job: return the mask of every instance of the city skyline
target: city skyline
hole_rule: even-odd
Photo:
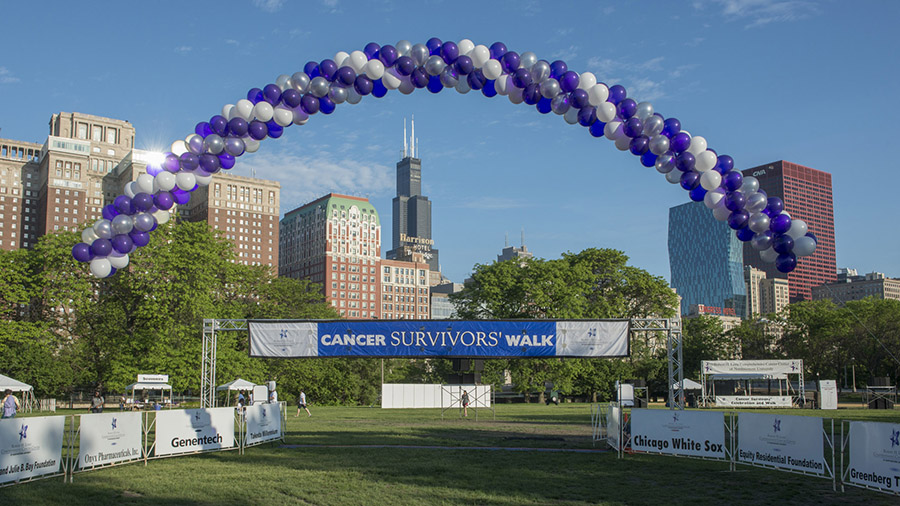
[[[837,4],[775,1],[699,1],[685,6],[651,1],[635,29],[632,10],[611,1],[576,9],[579,21],[538,5],[479,5],[478,15],[459,5],[424,6],[413,13],[392,4],[333,1],[303,5],[279,1],[181,5],[174,24],[171,9],[127,4],[104,12],[104,30],[69,30],[96,22],[93,10],[62,3],[45,10],[23,4],[10,4],[4,12],[12,19],[42,19],[42,36],[35,37],[31,23],[11,23],[0,36],[0,43],[14,49],[0,61],[0,137],[42,144],[51,115],[64,110],[127,120],[140,132],[136,149],[162,149],[255,88],[300,70],[306,61],[331,58],[338,51],[360,49],[369,41],[392,45],[401,39],[424,43],[431,36],[489,45],[498,39],[517,52],[534,51],[540,59],[565,59],[573,70],[594,72],[604,83],[624,85],[637,101],[649,100],[662,115],[678,117],[692,134],[705,136],[716,151],[734,156],[739,170],[783,159],[833,174],[837,265],[900,278],[900,237],[890,233],[891,201],[872,191],[874,186],[893,188],[900,178],[870,141],[872,132],[889,132],[898,99],[890,90],[899,70],[880,61],[899,47],[890,27],[900,16],[900,6],[884,3],[873,9],[845,9]],[[289,127],[281,139],[265,141],[257,154],[242,157],[232,172],[281,182],[283,213],[331,191],[367,197],[377,209],[387,213],[394,193],[394,164],[402,145],[402,119],[415,114],[423,169],[423,192],[433,203],[433,238],[442,249],[442,271],[455,282],[465,278],[475,263],[490,263],[502,248],[505,232],[527,229],[529,250],[543,259],[591,247],[617,247],[631,257],[630,263],[668,279],[666,209],[689,201],[685,192],[604,139],[594,139],[582,128],[506,100],[446,90],[435,96],[422,89],[407,97],[393,91],[382,99],[367,97],[357,106],[341,105],[332,116],[315,115],[307,125]],[[845,126],[841,110],[866,119],[865,128]],[[318,20],[299,29],[294,21],[300,15]],[[376,27],[369,22],[373,11],[388,15]],[[240,18],[241,30],[228,30]]]

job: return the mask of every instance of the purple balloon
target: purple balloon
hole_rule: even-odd
[[[345,86],[349,86],[355,83],[357,75],[353,68],[349,66],[343,66],[338,69],[336,77],[337,82]]]
[[[571,71],[567,71],[559,77],[559,82],[561,90],[566,93],[570,93],[578,88],[579,80],[579,75],[575,72]]]
[[[399,54],[395,47],[391,45],[384,45],[379,49],[377,56],[380,61],[387,67],[393,66],[396,62],[399,56]],[[350,84],[349,82],[344,84]],[[458,54],[458,48],[457,51]]]
[[[330,59],[325,59],[320,62],[319,67],[320,75],[329,81],[334,81],[338,68],[336,63]]]
[[[89,262],[93,257],[90,246],[85,243],[79,243],[74,245],[72,249],[72,255],[74,259],[80,262]]]
[[[466,75],[471,73],[475,70],[474,63],[470,57],[463,55],[458,57],[454,65],[458,73],[462,75]]]
[[[576,89],[570,93],[570,104],[574,107],[580,109],[588,107],[590,105],[589,100],[589,95],[585,90],[581,89]]]
[[[363,51],[369,60],[373,59],[380,49],[381,47],[380,45],[374,42],[370,42],[365,46]]]
[[[731,191],[726,194],[724,200],[724,204],[726,208],[734,212],[741,211],[746,203],[746,197],[739,191]]]
[[[119,253],[124,254],[128,254],[132,250],[134,243],[131,237],[127,234],[117,234],[111,241],[113,249]]]
[[[234,135],[238,137],[243,137],[248,133],[249,123],[244,119],[240,117],[236,117],[231,119],[228,123],[228,130]],[[291,89],[288,91],[293,91],[296,95],[297,93],[295,90]]]
[[[163,170],[162,168],[158,166],[150,164],[148,164],[146,168],[148,174],[154,177],[160,173],[164,171]]]
[[[327,115],[335,111],[336,104],[327,96],[319,98],[320,112]],[[273,121],[268,122],[269,130],[269,136],[275,138],[280,137],[283,132],[284,128]]]
[[[690,171],[694,168],[696,160],[693,154],[685,151],[676,157],[676,167],[677,169],[685,172]]]
[[[175,203],[175,201],[173,196],[170,192],[162,191],[154,196],[154,202],[157,207],[162,210],[168,210],[172,208]]]
[[[120,195],[115,198],[113,204],[120,215],[121,214],[125,214],[128,215],[133,214],[132,199],[126,195]]]
[[[213,133],[209,123],[207,122],[199,122],[195,127],[195,133],[205,138],[207,136],[212,133]]]
[[[612,103],[616,105],[627,97],[627,91],[623,86],[619,85],[615,85],[609,88],[609,96],[607,101]]]
[[[498,41],[494,43],[490,46],[490,50],[491,58],[499,60],[508,52],[507,46],[503,43]]]
[[[459,56],[459,49],[456,43],[448,41],[443,43],[440,49],[440,55],[443,60],[448,64],[452,64],[456,61]]]
[[[304,67],[304,71],[311,79],[315,76],[311,75],[315,72],[318,76],[318,63],[313,61],[308,61]],[[248,99],[252,101],[253,99],[248,96]]]
[[[258,88],[253,88],[248,91],[247,96],[247,100],[251,101],[254,105],[264,100],[264,95],[262,90]]]
[[[141,192],[135,195],[132,199],[132,204],[137,211],[146,211],[150,209],[153,205],[153,197],[146,193]]]
[[[515,72],[519,67],[521,63],[521,59],[518,53],[513,51],[509,51],[504,54],[500,61],[501,61],[502,67],[505,73],[509,74]]]
[[[776,234],[773,243],[773,249],[777,252],[781,254],[788,253],[792,251],[794,245],[794,241],[792,237],[786,234]]]
[[[211,128],[213,132],[221,136],[225,136],[227,133],[227,128],[228,120],[224,117],[220,115],[216,115],[211,118],[209,123]]]
[[[640,156],[649,151],[649,138],[645,136],[635,136],[630,142],[629,149],[633,155]]]
[[[578,121],[580,125],[587,127],[591,126],[597,120],[596,111],[595,107],[584,107],[579,109],[578,116]]]
[[[108,204],[102,208],[101,215],[106,219],[111,221],[116,216],[119,214],[116,208],[112,204]]]
[[[146,246],[150,242],[150,237],[149,233],[145,232],[135,229],[133,229],[129,234],[135,246],[140,247]]]
[[[747,223],[749,220],[749,213],[744,210],[739,210],[731,213],[728,218],[728,223],[731,228],[735,230],[739,230],[746,227]],[[752,237],[752,230],[750,239]]]
[[[272,105],[277,105],[281,99],[282,93],[280,87],[274,84],[267,84],[263,89],[264,100]]]
[[[319,100],[314,96],[308,93],[303,96],[301,102],[301,109],[308,114],[312,115],[319,111]]]
[[[531,105],[535,105],[542,98],[540,92],[538,83],[531,83],[526,86],[523,91],[523,99],[526,104]]]
[[[204,153],[199,156],[199,167],[209,173],[214,173],[219,171],[220,167],[219,158],[215,155],[208,153]]]
[[[790,229],[791,223],[791,218],[784,214],[778,214],[770,219],[770,229],[776,234],[784,234]]]
[[[198,156],[193,154],[194,153],[186,152],[180,156],[180,164],[183,170],[192,170],[196,169],[199,165],[199,160]]]
[[[165,157],[162,165],[165,170],[171,172],[178,172],[180,169],[180,160],[177,156],[172,153],[166,153]]]
[[[755,234],[752,230],[745,226],[737,231],[736,235],[739,240],[743,242],[748,242],[752,240]]]
[[[188,191],[180,190],[179,188],[175,188],[171,192],[176,203],[180,205],[183,205],[188,203],[190,199],[190,194]]]
[[[640,119],[635,117],[631,117],[624,123],[623,128],[623,132],[629,137],[637,137],[641,135],[643,128],[643,124]]]
[[[416,63],[411,57],[407,56],[402,56],[398,58],[395,66],[399,74],[403,76],[407,76],[411,75],[416,68]],[[471,59],[468,60],[471,62]]]
[[[235,163],[235,157],[227,152],[224,151],[218,155],[220,163],[221,169],[230,169],[234,167]]]
[[[524,88],[529,85],[532,81],[532,77],[530,72],[527,69],[521,68],[512,73],[512,81],[515,86],[519,88]]]
[[[249,132],[250,137],[256,140],[261,140],[265,138],[268,133],[268,129],[266,128],[266,124],[258,120],[254,120],[250,122],[248,133]]]
[[[670,146],[672,150],[676,153],[680,153],[685,151],[690,147],[691,138],[689,134],[683,132],[679,132],[672,137],[670,142]]]
[[[784,203],[780,198],[776,197],[769,197],[767,201],[766,211],[771,212],[770,216],[775,216],[781,214],[784,210]]]
[[[728,155],[719,155],[717,158],[717,162],[714,169],[722,174],[724,174],[734,169],[734,161],[732,157]]]
[[[468,75],[467,81],[471,89],[475,90],[479,90],[485,86],[487,80],[483,73],[481,69],[477,69]]]
[[[617,112],[618,116],[626,120],[634,116],[637,110],[637,102],[630,98],[626,98],[619,102],[617,106]]]
[[[371,79],[364,75],[360,75],[355,78],[354,86],[355,90],[362,96],[368,95],[372,92],[373,86]],[[424,69],[421,70],[424,72]]]
[[[428,50],[430,55],[439,55],[443,44],[442,40],[435,37],[431,37],[425,44]]]
[[[112,250],[112,243],[107,239],[99,238],[94,240],[90,247],[90,253],[96,257],[104,257],[108,255]]]
[[[676,118],[669,118],[664,121],[664,127],[661,134],[671,139],[671,138],[677,134],[681,131],[681,125],[680,121]]]
[[[743,178],[742,174],[738,171],[730,171],[723,175],[723,179],[722,186],[725,190],[729,191],[733,191],[737,190],[742,186],[743,182]]]
[[[700,173],[692,171],[682,173],[680,180],[680,185],[686,190],[692,190],[700,185]]]
[[[266,123],[267,131],[267,135],[272,138],[279,138],[283,134],[284,128],[277,124],[274,120],[271,120]],[[324,113],[324,109],[323,105],[327,99],[327,97],[322,97],[320,100],[320,110]],[[333,112],[333,102],[331,110]]]
[[[559,80],[568,70],[568,66],[564,61],[560,60],[556,60],[550,64],[550,78]]]
[[[784,273],[788,273],[792,271],[796,268],[797,263],[797,259],[794,253],[790,252],[785,254],[781,254],[777,257],[775,261],[775,265],[777,270]]]

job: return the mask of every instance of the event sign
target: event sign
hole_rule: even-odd
[[[725,443],[724,412],[669,410],[633,409],[631,413],[631,446],[633,450],[648,452],[722,459],[726,458]]]
[[[757,407],[780,408],[788,408],[792,407],[792,400],[791,396],[761,396],[715,396],[715,402],[717,407]]]
[[[850,422],[849,444],[850,448],[849,470],[847,474],[851,483],[893,492],[900,490],[900,424],[873,422],[855,422]]]
[[[138,459],[142,457],[141,435],[142,437],[141,413],[119,412],[81,415],[79,446],[79,452],[76,467],[85,468]]]
[[[831,410],[838,409],[838,393],[836,380],[820,380],[819,383],[820,405],[820,409],[826,409]]]
[[[264,403],[252,405],[247,407],[245,412],[246,426],[246,444],[253,444],[265,441],[281,439],[282,435],[282,419],[280,405],[276,403]]]
[[[821,475],[825,475],[825,465],[822,426],[822,419],[817,417],[792,416],[752,413],[739,413],[738,418],[738,460],[746,463],[772,466],[780,468],[811,473]]]
[[[168,410],[156,412],[156,432],[155,455],[163,455],[229,448],[235,445],[235,412],[232,407],[179,410]]]
[[[0,483],[23,480],[46,474],[54,474],[60,472],[62,459],[62,451],[65,420],[64,416],[12,418],[0,420]]]
[[[169,379],[169,375],[165,374],[138,374],[137,377],[137,382],[142,383],[168,383]]]
[[[623,357],[629,354],[629,320],[579,321],[530,320],[525,321],[402,320],[398,321],[248,321],[251,357],[430,357],[437,356],[456,357]]]
[[[617,405],[610,403],[607,414],[607,442],[609,446],[616,450],[620,450],[620,435],[621,431],[620,426],[621,408]]]
[[[731,360],[701,361],[702,373],[707,375],[714,374],[741,374],[771,376],[779,376],[787,374],[798,374],[802,371],[803,365],[803,361],[798,359],[793,360]]]

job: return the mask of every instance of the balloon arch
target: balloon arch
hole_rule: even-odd
[[[209,184],[214,173],[232,168],[241,154],[255,152],[263,139],[280,137],[288,126],[305,124],[314,114],[330,115],[340,103],[357,104],[364,96],[383,97],[392,89],[407,95],[422,87],[434,94],[451,87],[463,95],[475,90],[488,97],[504,95],[514,104],[534,105],[539,113],[562,115],[567,123],[584,127],[593,137],[610,139],[619,150],[632,152],[644,166],[655,168],[669,183],[681,185],[693,201],[704,202],[718,221],[726,221],[741,241],[748,242],[782,273],[794,270],[798,257],[813,254],[817,241],[803,221],[790,219],[780,198],[766,195],[755,178],[742,176],[731,157],[708,148],[706,138],[690,135],[676,118],[658,114],[649,102],[635,102],[621,85],[607,86],[589,72],[579,74],[570,70],[565,62],[540,60],[533,52],[516,53],[497,41],[489,47],[464,39],[456,43],[432,38],[422,45],[403,40],[392,46],[368,43],[362,51],[340,52],[331,59],[307,63],[301,72],[279,76],[274,83],[250,90],[245,99],[223,106],[222,113],[196,125],[195,133],[173,143],[170,151],[156,163],[147,164],[147,173],[124,185],[124,193],[102,209],[102,218],[82,232],[82,241],[71,249],[75,260],[90,263],[90,270],[98,279],[110,276],[129,264],[129,254],[150,242],[150,232],[169,219],[173,205],[188,203],[192,191]]]

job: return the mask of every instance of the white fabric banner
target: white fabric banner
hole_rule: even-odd
[[[65,416],[13,418],[0,420],[0,483],[27,479],[42,475],[59,473],[61,469],[63,438],[65,422]]]
[[[282,438],[282,419],[280,405],[276,403],[264,403],[262,404],[257,404],[247,407],[245,414],[246,424],[246,444],[253,444],[264,441],[275,440]]]
[[[708,361],[701,361],[701,370],[703,374],[752,374],[769,375],[792,374],[799,374],[803,366],[803,361],[798,359],[793,360],[730,360]]]
[[[788,408],[792,407],[792,398],[789,396],[715,396],[715,403],[717,407],[758,407],[781,408]]]
[[[820,380],[819,382],[820,392],[820,409],[824,409],[833,410],[838,409],[838,392],[836,380]]]
[[[249,332],[252,337],[250,341],[250,355],[256,357],[288,358],[293,357],[318,357],[318,325],[313,322],[256,322],[250,321],[248,325]]]
[[[850,482],[861,485],[893,492],[900,490],[900,424],[873,422],[850,422],[849,445],[849,470],[848,474]]]
[[[155,456],[234,447],[235,441],[235,412],[232,407],[179,410],[166,410],[156,412],[156,425]]]
[[[142,434],[141,413],[137,412],[115,412],[80,415],[80,424],[79,451],[76,465],[79,469],[125,461],[138,459],[142,458],[142,449],[141,438]]]
[[[794,416],[754,413],[739,413],[738,418],[738,460],[749,463],[766,465],[821,475],[825,475],[825,465],[822,427],[822,419],[817,417]]]
[[[556,356],[598,357],[621,356],[628,356],[628,339],[629,321],[606,321],[602,322],[592,321],[558,321],[556,325],[557,333]]]
[[[618,451],[620,447],[619,435],[620,437],[620,424],[621,408],[618,406],[611,403],[609,404],[607,414],[607,442],[610,447]]]
[[[722,459],[726,458],[725,443],[724,413],[718,412],[647,409],[632,409],[631,414],[631,448],[636,451],[652,452],[676,455],[684,455]]]

